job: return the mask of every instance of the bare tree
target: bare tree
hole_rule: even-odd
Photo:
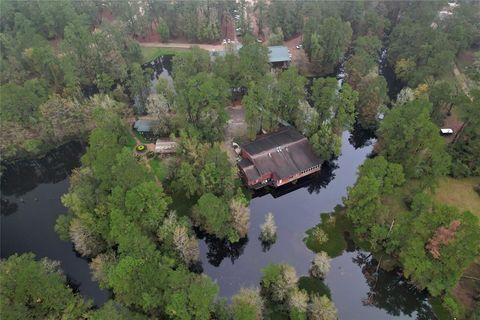
[[[106,245],[104,241],[97,235],[90,230],[85,227],[79,219],[73,219],[70,225],[70,237],[74,243],[75,249],[78,252],[83,256],[93,257],[97,255],[105,249]]]
[[[173,240],[176,250],[184,262],[188,264],[198,261],[199,257],[199,247],[198,242],[196,238],[188,235],[188,231],[185,226],[177,225],[173,232]]]
[[[270,211],[266,216],[265,223],[260,226],[261,230],[260,239],[265,242],[269,242],[271,243],[275,242],[276,238],[276,234],[277,226],[276,226],[273,214]]]
[[[230,209],[232,220],[232,226],[237,232],[241,239],[247,235],[250,224],[250,212],[249,208],[240,201],[236,199],[232,199],[230,202]]]

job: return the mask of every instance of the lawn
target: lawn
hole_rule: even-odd
[[[146,63],[151,61],[160,56],[167,55],[176,55],[180,53],[188,51],[190,49],[178,48],[157,48],[145,47],[141,47],[141,51],[143,56],[143,63]]]
[[[152,158],[149,163],[154,175],[161,181],[163,181],[165,178],[167,174],[167,170],[165,165],[161,160],[157,158]]]
[[[474,185],[480,184],[480,177],[457,179],[449,177],[444,177],[439,182],[439,184],[435,192],[435,198],[442,203],[454,206],[463,211],[468,210],[480,217],[480,195],[473,190]]]

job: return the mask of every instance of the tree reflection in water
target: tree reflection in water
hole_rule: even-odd
[[[226,239],[220,239],[214,236],[206,234],[204,231],[199,230],[196,228],[194,229],[198,239],[205,239],[205,242],[208,248],[208,251],[206,255],[208,262],[213,266],[218,267],[224,259],[228,257],[232,263],[236,260],[242,255],[245,248],[249,240],[248,236],[241,239],[235,243],[231,243]]]
[[[360,124],[356,122],[353,127],[353,129],[349,138],[350,143],[355,149],[362,148],[372,143],[376,137],[375,134],[375,130],[371,129],[363,129]]]
[[[428,293],[425,291],[420,291],[406,280],[398,270],[390,272],[385,271],[381,269],[377,270],[378,261],[373,258],[371,254],[359,251],[353,261],[361,267],[369,288],[367,295],[363,300],[364,305],[371,305],[386,310],[390,315],[397,316],[404,314],[411,316],[416,312],[416,318],[421,320],[434,319],[434,314],[428,302]]]

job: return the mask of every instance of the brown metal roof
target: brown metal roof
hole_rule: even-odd
[[[274,174],[276,179],[282,179],[287,178],[312,167],[321,164],[321,159],[315,155],[311,147],[306,138],[293,128],[289,127],[285,127],[276,132],[261,136],[256,140],[241,147],[249,153],[252,158],[254,166],[259,175],[271,172]]]

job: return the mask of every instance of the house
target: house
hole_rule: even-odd
[[[255,141],[241,145],[240,155],[241,159],[237,164],[239,168],[242,179],[249,188],[258,189],[267,186],[279,187],[303,177],[319,171],[323,161],[315,154],[306,137],[292,127],[283,127],[279,130],[272,133],[259,136]]]

